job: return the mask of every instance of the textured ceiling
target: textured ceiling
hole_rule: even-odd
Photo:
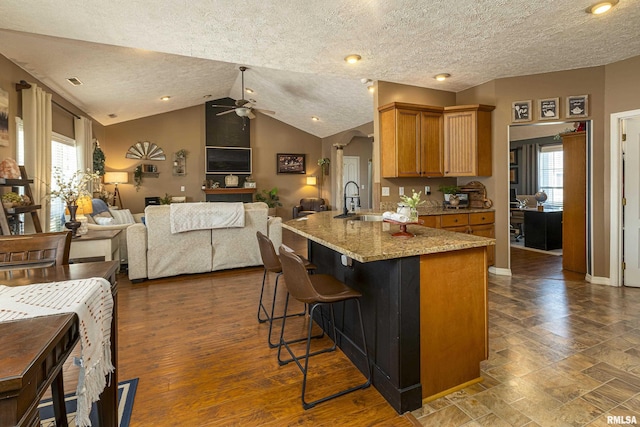
[[[82,1],[3,0],[0,4],[0,52],[105,125],[201,104],[208,99],[241,96],[238,66],[246,64],[245,85],[255,90],[257,107],[276,111],[275,118],[322,138],[373,120],[372,98],[360,79],[381,80],[456,92],[498,78],[601,65],[640,55],[640,1],[623,0],[608,14],[597,17],[584,12],[593,0],[394,0],[309,1],[287,0],[239,1],[235,0],[179,1],[136,0]],[[364,59],[356,65],[348,65],[342,58],[355,52]],[[453,78],[440,84],[432,76],[444,72],[451,73]],[[65,81],[69,77],[77,77],[85,84],[75,88]],[[164,94],[173,97],[167,103],[159,100]],[[311,122],[310,116],[318,116],[321,121]]]

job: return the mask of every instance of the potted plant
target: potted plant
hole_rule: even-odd
[[[264,189],[255,195],[255,199],[259,202],[263,202],[267,204],[269,208],[269,216],[276,216],[276,208],[283,205],[279,202],[278,189],[279,188],[275,187],[270,190],[266,190]]]
[[[460,186],[455,185],[440,185],[438,190],[444,194],[444,200],[454,206],[458,205],[459,201],[457,194],[461,192]]]
[[[425,203],[427,201],[421,200],[421,191],[417,193],[412,189],[412,196],[402,195],[400,197],[402,202],[398,204],[400,208],[400,205],[409,209],[408,216],[412,222],[418,221],[418,214],[417,207]]]
[[[21,196],[14,192],[8,192],[4,194],[3,194],[1,199],[2,201],[3,206],[5,209],[9,209],[15,206],[18,206],[22,204],[23,200]]]
[[[138,192],[142,183],[143,174],[143,170],[142,165],[138,165],[134,170],[133,174],[134,178],[134,185],[136,189]]]
[[[321,166],[321,169],[324,175],[328,175],[329,174],[330,158],[322,158],[318,160],[318,165]]]

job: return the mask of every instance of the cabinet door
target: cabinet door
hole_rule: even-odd
[[[476,149],[477,141],[477,111],[461,111],[463,112],[444,113],[444,176],[477,176],[477,153]]]
[[[482,225],[474,225],[470,226],[470,233],[479,236],[491,238],[495,238],[495,228],[494,224],[484,224]],[[493,265],[495,257],[495,246],[487,246],[487,265]]]
[[[444,175],[443,148],[443,129],[442,131],[443,121],[442,114],[429,112],[422,112],[421,115],[421,175],[431,177],[440,177]]]
[[[396,131],[397,151],[397,177],[411,177],[420,176],[420,153],[421,149],[420,128],[420,112],[411,110],[401,109],[396,109],[396,115],[397,127]]]

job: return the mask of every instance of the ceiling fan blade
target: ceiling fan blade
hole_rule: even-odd
[[[252,111],[250,111],[247,117],[250,119],[255,119],[256,116],[255,115]]]
[[[235,103],[236,107],[240,107],[244,106],[249,103],[249,101],[245,99],[239,99],[241,100],[236,100]]]
[[[232,109],[236,108],[235,106],[227,105],[211,105],[211,107],[220,108],[227,108]]]
[[[218,116],[228,114],[234,112],[235,112],[235,108],[233,109],[232,109],[218,113],[215,115]]]
[[[253,108],[253,111],[257,111],[264,114],[268,114],[272,115],[276,114],[275,111],[269,110],[260,109],[256,108]]]

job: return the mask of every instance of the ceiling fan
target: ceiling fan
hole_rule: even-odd
[[[247,69],[247,67],[242,66],[238,68],[241,70],[242,82],[242,92],[241,99],[236,100],[234,106],[226,105],[212,105],[213,107],[220,108],[227,108],[229,111],[225,111],[215,114],[218,116],[234,112],[240,117],[252,119],[256,117],[254,112],[260,112],[266,114],[275,114],[275,112],[270,110],[259,109],[254,106],[255,101],[249,100],[244,99],[245,88],[244,83],[244,73]]]

